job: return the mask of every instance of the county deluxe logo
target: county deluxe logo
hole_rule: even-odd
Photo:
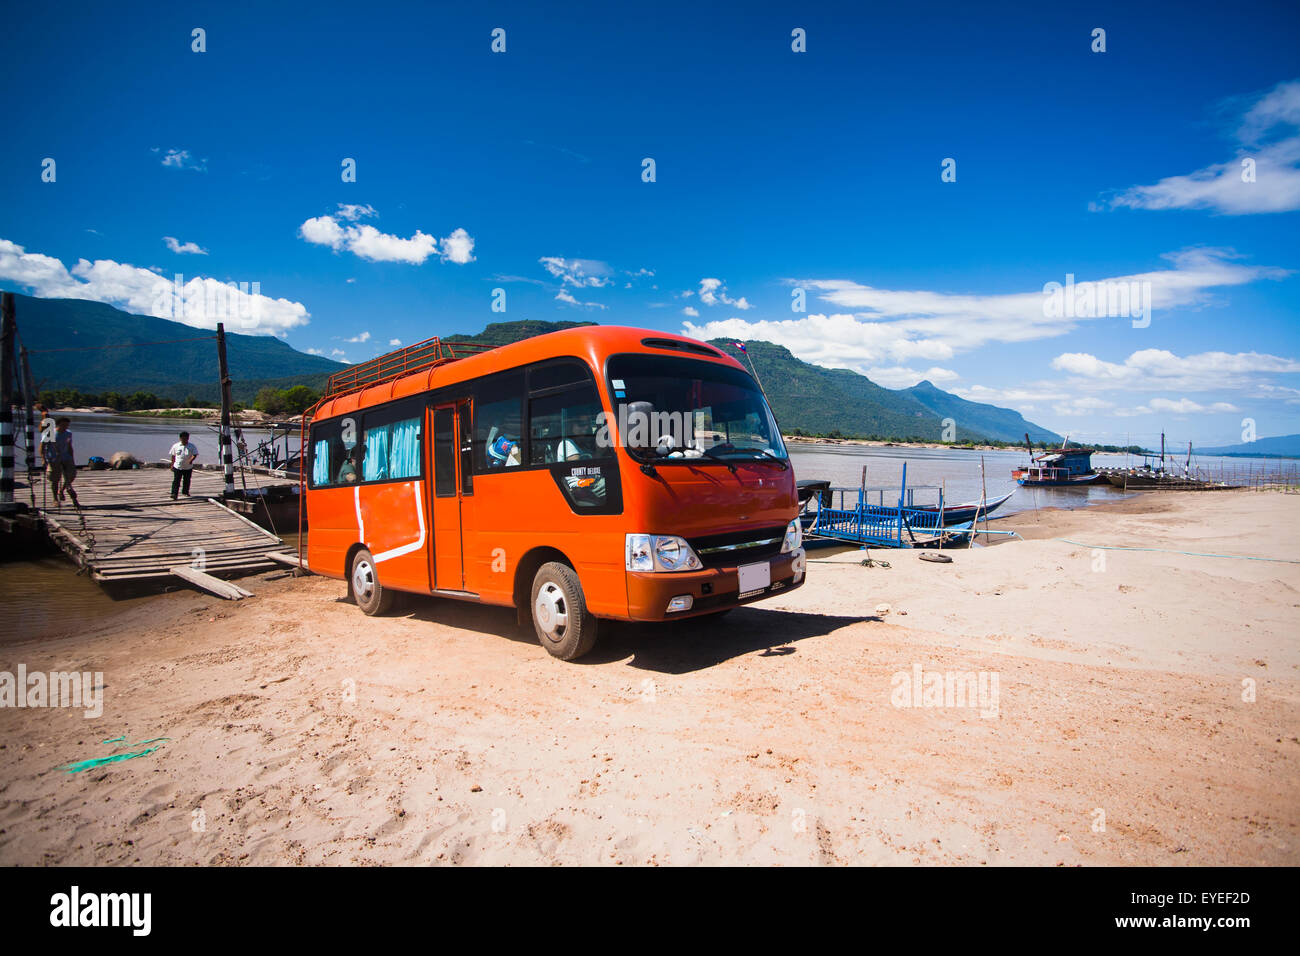
[[[134,936],[148,936],[151,930],[151,893],[82,893],[75,884],[68,893],[57,893],[51,897],[50,924],[55,927],[131,927]]]

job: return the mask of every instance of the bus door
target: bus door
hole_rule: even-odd
[[[433,494],[432,498],[433,558],[433,576],[435,590],[461,591],[465,589],[463,533],[465,499],[472,495],[470,399],[461,399],[435,406],[432,413],[432,450]]]

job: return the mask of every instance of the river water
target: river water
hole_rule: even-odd
[[[109,459],[114,452],[125,451],[145,462],[166,459],[169,448],[178,440],[179,431],[187,431],[198,450],[198,463],[218,464],[218,432],[214,426],[202,420],[176,419],[155,419],[130,416],[99,414],[68,414],[78,464],[84,464],[92,455]],[[258,427],[243,427],[244,438],[251,449],[270,435],[269,429]],[[25,425],[18,423],[16,462],[21,473],[25,468]],[[291,447],[297,449],[298,436],[296,431],[288,437]],[[277,438],[277,448],[282,444]]]

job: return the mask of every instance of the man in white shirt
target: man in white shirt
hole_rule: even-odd
[[[43,461],[47,467],[55,461],[56,427],[56,420],[50,416],[48,408],[42,404],[38,406],[41,413],[40,428],[40,448]]]
[[[172,446],[169,452],[173,477],[171,489],[171,499],[176,500],[179,491],[189,498],[193,463],[197,457],[197,449],[195,445],[189,442],[189,432],[180,432],[179,441]]]

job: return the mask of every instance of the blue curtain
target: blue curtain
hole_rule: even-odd
[[[333,474],[330,467],[329,454],[329,442],[326,438],[315,442],[313,454],[313,468],[312,477],[313,485],[318,486],[328,485],[332,483]]]
[[[420,471],[419,450],[419,419],[413,418],[395,423],[391,428],[391,448],[389,476],[395,478],[417,477]]]
[[[364,439],[366,447],[363,461],[362,476],[363,480],[381,480],[389,477],[389,451],[392,426],[387,425],[367,430]]]
[[[411,418],[394,423],[367,429],[364,440],[366,447],[362,470],[362,480],[378,480],[417,477],[420,472],[419,418]]]

